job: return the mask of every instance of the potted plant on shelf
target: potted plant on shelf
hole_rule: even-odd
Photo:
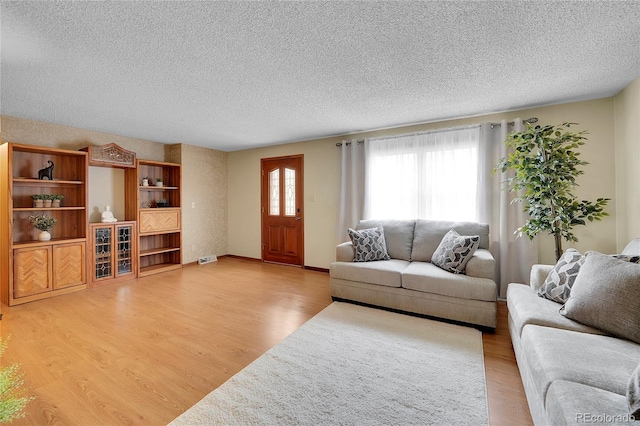
[[[65,198],[64,197],[62,194],[54,194],[56,195],[51,195],[52,199],[52,207],[57,208],[61,206],[61,200]]]
[[[48,194],[43,194],[42,196],[43,198],[44,208],[51,208],[53,199],[51,198],[52,196]]]
[[[516,232],[523,234],[532,239],[539,233],[546,231],[554,237],[557,261],[562,256],[562,239],[574,242],[578,241],[572,231],[574,226],[600,220],[609,214],[603,210],[609,198],[597,198],[595,202],[584,200],[579,201],[573,190],[577,186],[576,178],[584,173],[579,167],[589,164],[579,158],[578,148],[584,144],[586,131],[573,133],[566,130],[575,123],[565,123],[559,125],[535,126],[527,125],[527,129],[522,132],[509,134],[505,144],[511,151],[507,157],[501,159],[494,171],[513,171],[514,175],[506,180],[510,191],[520,191],[515,201],[522,202],[529,217],[526,221]]]
[[[33,200],[33,207],[36,208],[43,208],[44,206],[44,202],[43,195],[41,194],[34,194],[36,195],[31,195],[31,197]]]
[[[156,206],[159,208],[168,207],[169,205],[169,204],[168,200],[164,199],[158,199],[160,200],[156,201]]]
[[[155,185],[159,187],[162,187],[163,186],[163,182],[162,178],[157,178],[156,181]]]
[[[53,227],[56,223],[58,221],[54,218],[45,214],[38,213],[30,216],[29,215],[29,219],[35,228],[41,231],[38,236],[38,241],[48,241],[51,239],[51,235],[49,232]]]

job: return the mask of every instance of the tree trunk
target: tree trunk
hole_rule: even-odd
[[[555,250],[556,257],[556,261],[558,261],[562,255],[563,254],[562,243],[562,237],[560,233],[554,235],[555,241],[555,246],[556,252]]]

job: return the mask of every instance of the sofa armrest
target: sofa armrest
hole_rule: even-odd
[[[535,264],[532,267],[530,275],[530,286],[533,290],[533,291],[537,292],[539,288],[543,285],[547,277],[554,267],[554,265]]]
[[[466,275],[481,278],[487,278],[495,281],[495,260],[489,250],[483,249],[477,249],[473,256],[468,262],[465,269]]]
[[[336,261],[343,262],[353,262],[355,255],[355,250],[351,242],[346,242],[339,244],[336,248]]]

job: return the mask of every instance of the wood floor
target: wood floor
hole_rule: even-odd
[[[186,267],[180,270],[74,293],[10,308],[3,305],[0,325],[3,339],[10,335],[9,347],[3,356],[2,365],[19,362],[34,400],[27,406],[27,416],[14,424],[105,425],[165,425],[330,304],[328,273],[225,257],[212,264]],[[499,305],[499,325],[495,334],[483,335],[490,420],[492,425],[532,425],[510,343],[506,323],[506,307]]]

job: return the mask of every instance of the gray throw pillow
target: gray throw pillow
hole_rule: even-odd
[[[465,273],[465,269],[466,265],[477,249],[479,245],[479,236],[462,236],[452,229],[443,237],[439,245],[433,255],[431,260],[433,264],[448,272],[459,273]]]
[[[570,295],[570,290],[574,283],[584,259],[583,255],[578,251],[574,249],[568,249],[560,258],[553,269],[547,277],[544,283],[538,290],[538,296],[563,304],[567,301]]]
[[[640,363],[631,375],[628,383],[626,395],[629,409],[629,414],[635,417],[636,420],[640,420]]]
[[[348,229],[349,236],[355,249],[355,262],[363,262],[381,260],[389,260],[390,258],[387,250],[383,227],[378,227],[359,230]]]
[[[609,333],[635,342],[640,344],[640,264],[632,263],[614,258],[597,252],[588,252],[572,287],[570,296],[559,312],[566,317]]]

